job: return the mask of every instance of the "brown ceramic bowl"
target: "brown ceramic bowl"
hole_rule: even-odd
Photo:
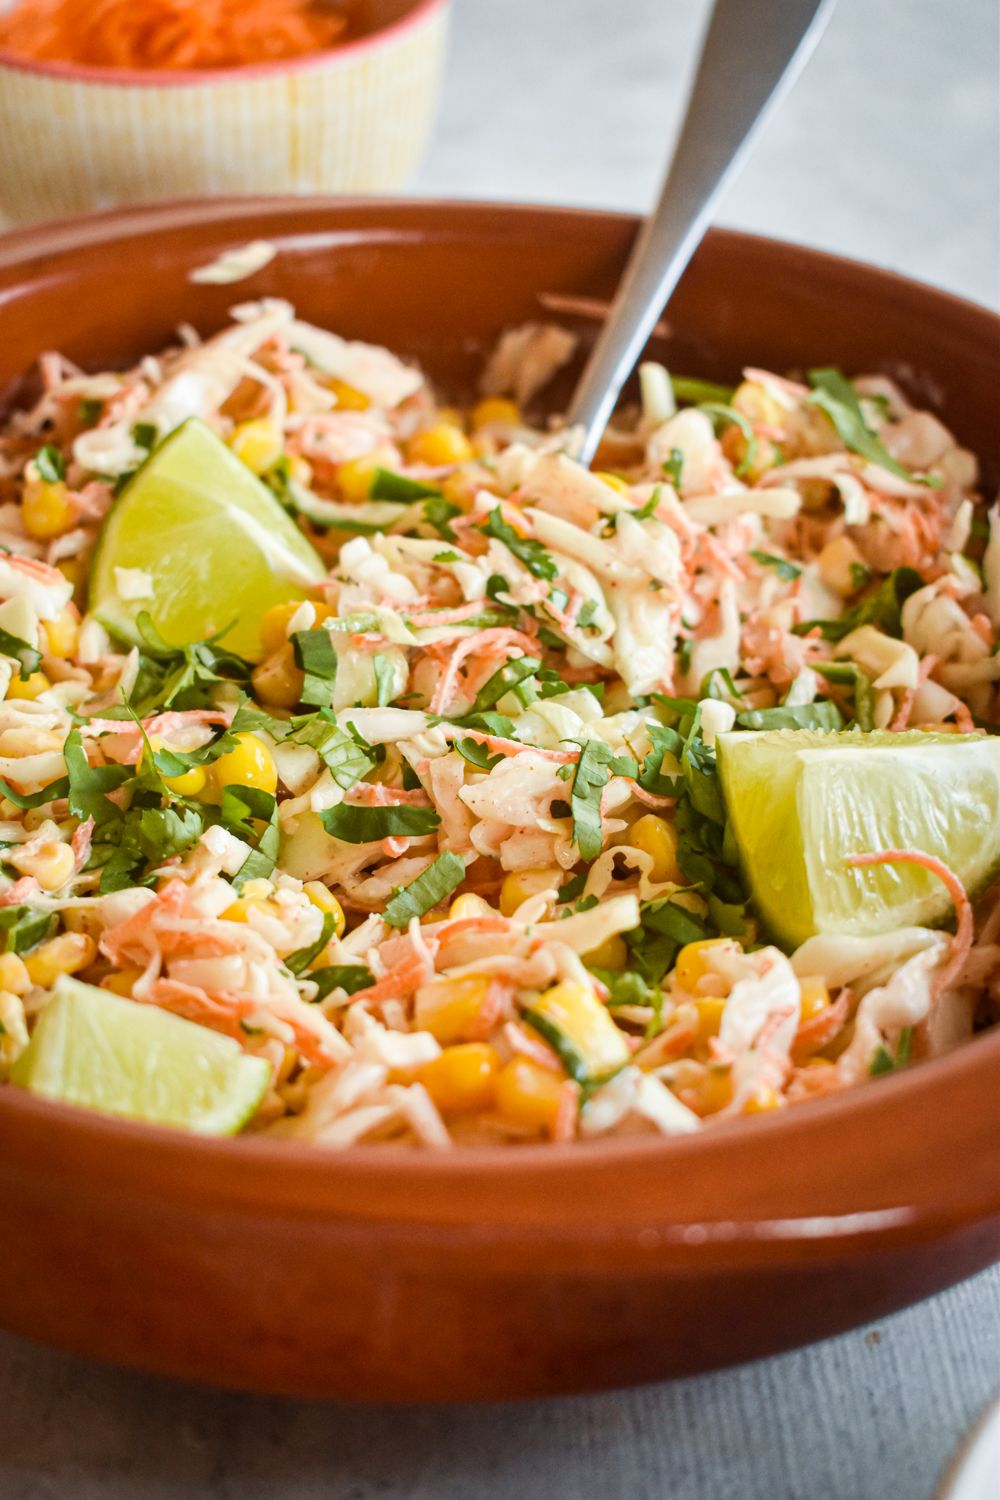
[[[1000,1029],[939,1060],[841,1097],[681,1139],[612,1140],[583,1146],[419,1154],[385,1146],[332,1154],[256,1139],[200,1140],[57,1107],[10,1088],[0,1090],[1,1322],[10,1329],[71,1349],[161,1372],[255,1390],[353,1399],[411,1401],[523,1396],[591,1389],[701,1370],[831,1334],[940,1289],[1000,1256]],[[483,350],[506,323],[539,315],[539,293],[605,298],[612,292],[637,223],[614,215],[490,206],[292,201],[156,207],[0,240],[0,400],[12,397],[37,351],[54,346],[89,367],[156,349],[182,318],[211,330],[231,302],[264,293],[292,298],[307,317],[418,357],[449,388],[468,384]],[[734,378],[745,361],[780,369],[832,362],[850,371],[889,368],[939,410],[965,443],[997,462],[1000,335],[990,313],[881,272],[765,240],[716,231],[703,246],[670,308],[670,366],[710,377]],[[252,280],[230,289],[189,285],[186,272],[227,246],[261,237],[278,242],[282,254]]]

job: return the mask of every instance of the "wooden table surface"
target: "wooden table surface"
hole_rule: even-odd
[[[453,1410],[338,1409],[204,1392],[96,1366],[0,1336],[0,1500],[537,1500],[930,1500],[944,1464],[967,1425],[1000,1387],[1000,1268],[872,1328],[745,1368],[642,1390],[542,1404]],[[996,0],[842,0],[819,54],[767,131],[723,212],[724,221],[873,260],[994,305],[1000,300]],[[649,202],[680,105],[685,71],[707,0],[459,0],[447,88],[435,143],[415,189],[422,193],[575,202],[640,209]]]

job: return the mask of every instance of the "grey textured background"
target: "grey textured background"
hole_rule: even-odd
[[[398,1411],[327,1408],[209,1393],[97,1367],[0,1335],[0,1500],[557,1500],[931,1500],[938,1476],[965,1427],[1000,1386],[1000,1274],[999,1268],[874,1328],[738,1370],[628,1393],[503,1408]],[[724,207],[724,221],[869,259],[994,305],[1000,302],[1000,244],[997,4],[992,0],[842,0],[820,52],[774,121]],[[684,78],[707,5],[700,0],[458,0],[450,70],[435,145],[414,189],[421,193],[570,202],[640,209],[651,201],[681,103]]]
[[[891,267],[993,305],[1000,301],[1000,130],[998,122],[998,36],[1000,9],[996,0],[841,0],[815,57],[762,135],[751,161],[729,194],[721,218],[728,224],[812,244]],[[689,68],[708,7],[707,0],[457,0],[449,78],[432,152],[414,187],[428,194],[573,203],[639,210],[650,207],[685,96]]]

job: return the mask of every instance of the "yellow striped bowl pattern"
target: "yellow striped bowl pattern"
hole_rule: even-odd
[[[358,44],[288,64],[162,81],[146,73],[139,82],[115,82],[111,70],[89,73],[0,61],[0,217],[24,223],[159,198],[280,193],[364,193],[397,189],[418,165],[432,125],[443,67],[449,0],[419,6],[407,20]]]

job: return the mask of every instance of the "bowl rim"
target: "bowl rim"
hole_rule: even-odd
[[[162,89],[243,83],[354,63],[398,41],[449,9],[452,0],[410,0],[407,10],[394,21],[341,45],[317,50],[292,58],[212,69],[146,69],[116,68],[28,58],[0,46],[0,69],[38,75],[60,81],[124,88]]]
[[[51,1171],[72,1172],[89,1154],[112,1175],[127,1174],[135,1193],[225,1197],[232,1207],[293,1211],[302,1193],[307,1214],[435,1225],[441,1230],[495,1233],[527,1193],[540,1203],[558,1178],[576,1192],[608,1179],[608,1171],[639,1172],[775,1151],[790,1158],[796,1142],[831,1143],[846,1120],[883,1130],[889,1123],[905,1136],[923,1098],[958,1099],[970,1088],[995,1107],[1000,1057],[999,1026],[944,1055],[868,1088],[852,1090],[748,1123],[733,1119],[694,1136],[619,1138],[522,1150],[489,1145],[439,1153],[391,1145],[350,1147],[334,1152],[261,1137],[208,1138],[67,1106],[12,1087],[0,1087],[0,1137],[22,1145]],[[213,227],[236,241],[241,221],[275,220],[273,237],[281,244],[283,215],[315,216],[317,229],[370,233],[400,235],[400,220],[448,233],[448,219],[458,213],[462,230],[535,220],[554,229],[569,222],[639,228],[638,216],[602,210],[430,199],[258,197],[151,204],[21,229],[0,242],[0,269],[51,272],[49,256],[84,251],[106,242],[164,230]],[[671,1220],[669,1201],[657,1209],[657,1223],[678,1228],[678,1253],[697,1255],[717,1241],[763,1254],[796,1245],[804,1253],[817,1253],[846,1238],[887,1240],[985,1219],[1000,1220],[1000,1173],[993,1158],[969,1164],[968,1174],[938,1173],[949,1184],[949,1197],[908,1180],[897,1199],[889,1192],[885,1210],[730,1222],[723,1202],[715,1226]],[[957,320],[970,338],[996,347],[1000,316],[991,309],[866,263],[765,236],[714,228],[710,240],[730,247],[780,256],[788,269],[868,282],[887,294],[920,296],[935,311]],[[503,1188],[487,1225],[477,1218],[424,1217],[415,1194],[437,1182],[459,1190],[482,1174]],[[606,1218],[568,1225],[564,1204],[532,1228],[570,1238],[611,1233]],[[339,1196],[360,1186],[368,1206],[343,1208]],[[312,231],[300,223],[288,226],[287,239],[300,244]],[[634,1246],[636,1220],[625,1215],[620,1234]],[[711,1231],[688,1246],[683,1233],[692,1228]],[[884,1185],[870,1165],[866,1182],[881,1192]],[[950,1112],[956,1144],[961,1108]],[[392,1219],[398,1200],[408,1196],[405,1213]],[[948,1141],[937,1142],[941,1155],[949,1156]]]

